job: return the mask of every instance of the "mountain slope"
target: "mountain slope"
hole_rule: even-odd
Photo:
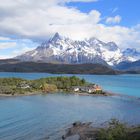
[[[0,64],[0,72],[38,72],[55,73],[60,73],[79,74],[118,74],[119,72],[108,67],[100,64],[54,64],[44,63],[28,62],[18,62],[16,63],[8,63]]]
[[[134,48],[128,48],[126,49],[122,52],[124,56],[133,58],[134,60],[135,61],[140,59],[140,52],[138,51]]]
[[[131,70],[132,71],[140,71],[140,60],[133,62],[121,62],[120,64],[116,65],[116,68],[119,70],[124,70],[127,71],[125,70],[129,71]]]
[[[57,33],[56,33],[53,38],[50,39],[50,40],[43,43],[34,50],[28,52],[22,55],[16,57],[16,59],[18,59],[22,61],[31,61],[36,62],[41,61],[39,62],[54,63],[73,64],[93,63],[95,64],[95,63],[107,65],[115,65],[123,61],[130,61],[133,59],[132,58],[124,55],[119,48],[114,42],[105,43],[95,38],[92,38],[81,41],[77,41],[61,36]]]

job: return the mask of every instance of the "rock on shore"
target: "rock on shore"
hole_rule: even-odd
[[[130,126],[125,124],[127,123],[123,123],[116,119],[112,119],[108,122],[105,123],[107,124],[101,127],[102,128],[97,128],[90,124],[93,124],[91,123],[86,123],[76,122],[72,124],[71,128],[67,129],[66,134],[62,136],[62,140],[98,140],[103,139],[107,140],[111,138],[113,140],[140,140],[140,125],[136,126]]]
[[[95,140],[97,136],[97,133],[98,129],[92,127],[91,124],[92,124],[91,122],[87,123],[76,122],[72,124],[72,127],[67,130],[65,135],[63,136],[62,137],[63,140],[92,140],[90,139]]]

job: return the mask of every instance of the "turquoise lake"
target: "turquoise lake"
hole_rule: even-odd
[[[82,96],[69,94],[65,94],[57,93],[59,94],[37,95],[32,96],[12,97],[0,97],[0,140],[44,140],[48,139],[53,140],[59,140],[65,129],[67,128],[75,121],[93,122],[94,125],[99,125],[112,118],[116,118],[122,121],[126,122],[130,124],[140,124],[140,75],[75,75],[86,79],[87,81],[100,84],[105,90],[124,95],[128,95],[130,97],[124,96],[110,96],[106,97],[94,96]],[[56,76],[55,74],[39,73],[0,73],[0,77],[19,77],[27,79],[34,79],[51,76]],[[71,76],[70,74],[65,76]]]
[[[102,86],[104,90],[106,90],[112,92],[121,94],[131,96],[140,97],[140,74],[134,75],[82,75],[76,74],[76,76],[83,78],[84,78],[88,81],[94,83],[96,83]],[[60,76],[63,74],[56,74],[40,73],[5,73],[1,72],[0,75],[0,77],[18,77],[28,79],[36,79],[44,77],[53,76]],[[74,74],[64,74],[63,75],[67,76],[71,76]]]

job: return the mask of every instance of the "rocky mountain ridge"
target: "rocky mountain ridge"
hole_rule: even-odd
[[[18,59],[22,61],[44,62],[48,63],[52,63],[71,64],[75,64],[92,63],[97,64],[95,63],[113,66],[118,64],[122,62],[132,62],[137,60],[135,56],[135,53],[132,54],[128,49],[126,51],[122,51],[114,42],[110,42],[106,43],[101,41],[96,38],[92,38],[83,40],[81,41],[73,40],[69,38],[62,36],[58,33],[56,33],[52,38],[47,41],[44,42],[39,46],[35,49],[31,51],[25,53],[16,57],[16,59]],[[140,59],[140,54],[138,54],[137,58],[139,57]]]

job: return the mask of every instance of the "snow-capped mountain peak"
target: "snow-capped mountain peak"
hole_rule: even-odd
[[[53,42],[55,42],[59,40],[62,40],[63,38],[59,33],[55,33],[55,35],[48,41]]]
[[[126,49],[122,52],[126,55],[130,55],[128,56],[133,55],[131,56],[136,55],[134,56],[140,55],[140,51],[139,53],[135,48],[128,48]]]
[[[138,51],[134,48],[128,48],[126,49],[122,52],[125,57],[131,57],[133,61],[135,61],[139,59],[140,59],[140,52]]]
[[[128,57],[125,55],[123,53],[119,48],[114,42],[110,42],[106,43],[101,41],[96,38],[92,38],[81,41],[78,41],[67,38],[62,36],[58,33],[57,33],[48,41],[43,42],[41,45],[34,50],[26,53],[22,55],[15,57],[23,61],[39,61],[52,63],[67,63],[69,64],[74,63],[78,64],[83,63],[98,63],[107,65],[107,64],[111,65],[115,65],[123,61],[127,61],[132,60],[131,57]]]

